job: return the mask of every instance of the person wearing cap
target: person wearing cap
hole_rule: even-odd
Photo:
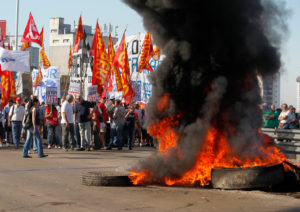
[[[9,112],[8,121],[9,119],[8,124],[11,125],[12,129],[12,135],[13,141],[15,148],[18,148],[20,143],[21,134],[22,128],[22,121],[25,113],[25,109],[24,106],[21,105],[22,101],[23,100],[19,97],[17,98],[16,99],[16,104],[11,107]]]
[[[5,123],[5,131],[6,145],[9,146],[10,146],[10,136],[11,128],[11,124],[9,123],[8,116],[10,109],[13,105],[13,103],[14,103],[12,99],[10,99],[9,98],[8,103],[4,108],[3,110],[5,117],[6,122]]]
[[[288,128],[291,129],[295,129],[297,124],[297,120],[295,112],[295,108],[291,105],[289,107],[290,114],[291,114],[289,119],[288,122],[289,123]]]

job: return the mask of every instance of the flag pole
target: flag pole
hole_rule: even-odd
[[[19,12],[19,0],[16,0],[16,50],[18,50],[18,26]]]

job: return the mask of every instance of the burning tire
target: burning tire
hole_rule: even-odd
[[[212,179],[212,188],[229,189],[241,189],[258,188],[262,188],[281,183],[284,179],[284,169],[282,164],[271,166],[261,166],[245,168],[220,168],[212,169],[211,175]]]
[[[81,175],[81,183],[82,185],[93,186],[131,186],[132,184],[129,178],[126,174],[120,174],[119,172],[107,171],[101,171],[95,172],[97,171],[93,172],[89,172]]]

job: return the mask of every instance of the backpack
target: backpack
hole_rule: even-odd
[[[28,129],[33,125],[32,122],[32,113],[30,111],[26,111],[24,115],[24,116],[23,120],[22,125],[24,129]]]

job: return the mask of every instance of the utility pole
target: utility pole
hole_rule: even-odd
[[[18,26],[19,12],[19,0],[16,0],[16,50],[18,50]]]

